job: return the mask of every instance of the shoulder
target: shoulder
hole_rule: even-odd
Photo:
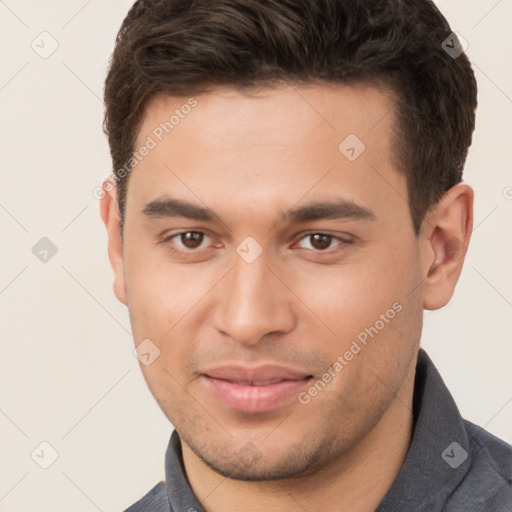
[[[151,489],[148,493],[135,503],[125,510],[125,512],[145,512],[149,510],[156,512],[171,512],[165,483],[161,481]]]
[[[468,437],[471,454],[471,465],[464,479],[452,495],[448,503],[447,510],[469,510],[491,512],[512,512],[512,446],[480,427],[464,419],[464,424]]]

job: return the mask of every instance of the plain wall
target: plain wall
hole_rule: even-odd
[[[0,165],[1,169],[0,218],[3,247],[0,274],[1,343],[0,374],[0,510],[7,512],[121,511],[145,493],[164,476],[164,453],[172,429],[147,389],[134,355],[127,310],[113,296],[111,271],[106,252],[106,235],[93,191],[110,172],[111,162],[102,126],[102,92],[108,59],[118,29],[132,1],[124,0],[63,1],[8,0],[0,3],[0,113]],[[512,443],[512,314],[512,187],[512,69],[510,65],[512,2],[442,0],[438,3],[453,27],[470,44],[467,53],[473,63],[479,86],[477,125],[464,176],[476,192],[475,227],[465,266],[452,301],[442,311],[426,312],[423,343],[457,401],[463,416]],[[57,253],[43,264],[31,250],[45,236],[57,247]],[[42,461],[52,455],[42,441],[50,443],[60,456],[48,469],[43,469],[30,457],[34,449]],[[60,46],[45,60],[31,47],[32,40],[40,52],[49,51],[53,41],[40,32],[47,31]]]

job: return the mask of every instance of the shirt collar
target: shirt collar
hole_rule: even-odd
[[[176,430],[174,430],[170,439],[165,458],[165,468],[167,492],[171,508],[171,512],[205,512],[193,492],[187,479],[183,461],[182,451],[180,438]]]
[[[390,512],[398,510],[409,510],[434,512],[442,509],[449,496],[465,476],[471,465],[469,442],[463,420],[453,399],[440,375],[429,357],[424,350],[420,349],[417,362],[413,402],[413,411],[414,423],[412,440],[401,471],[376,512]]]

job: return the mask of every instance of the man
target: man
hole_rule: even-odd
[[[165,457],[166,477],[128,511],[398,511],[512,511],[512,447],[461,417],[445,385],[420,344],[423,309],[440,309],[449,302],[460,274],[473,225],[473,191],[461,178],[474,127],[477,83],[458,39],[432,2],[420,0],[355,1],[149,0],[134,3],[118,34],[105,89],[105,128],[110,143],[114,174],[104,185],[101,213],[109,234],[109,255],[115,274],[114,290],[118,299],[127,305],[143,374],[158,404],[175,428]]]

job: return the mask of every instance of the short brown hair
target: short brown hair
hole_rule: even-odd
[[[476,81],[470,63],[444,17],[431,0],[139,0],[131,7],[118,33],[104,90],[105,110],[104,130],[108,137],[118,189],[119,207],[123,225],[128,173],[118,173],[130,160],[148,101],[158,93],[181,95],[196,94],[210,86],[229,86],[241,89],[284,82],[307,83],[324,82],[345,83],[370,82],[388,86],[396,100],[394,150],[399,169],[406,176],[411,214],[416,234],[427,211],[451,187],[462,180],[462,173],[475,124],[477,97]],[[446,40],[456,53],[446,51]]]

